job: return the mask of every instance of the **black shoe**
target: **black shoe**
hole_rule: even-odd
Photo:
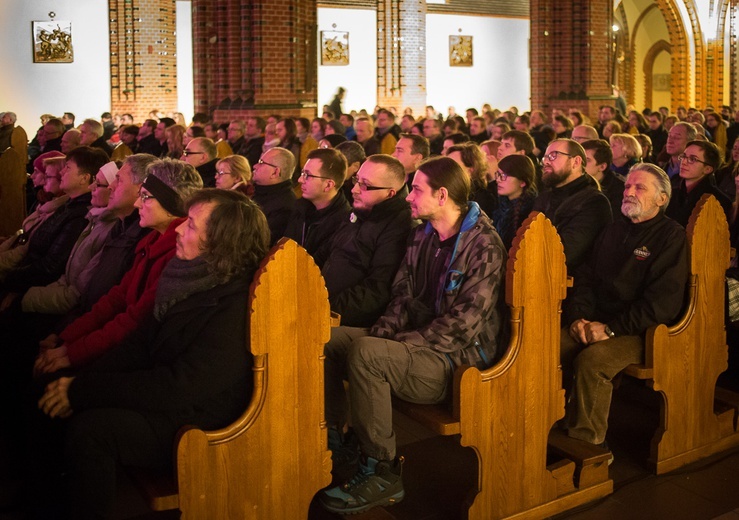
[[[401,476],[402,458],[391,461],[379,461],[369,457],[366,462],[360,463],[360,469],[348,483],[342,486],[337,486],[324,491],[319,495],[319,499],[324,508],[331,512],[342,514],[358,514],[378,506],[392,505],[401,501],[405,495]]]

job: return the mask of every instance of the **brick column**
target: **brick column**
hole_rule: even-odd
[[[606,104],[615,105],[611,83],[614,65],[612,28],[613,18],[613,0],[530,0],[531,22],[531,77],[532,109],[542,109],[548,114],[553,108],[567,109],[571,107],[577,108],[594,118],[600,105]]]
[[[153,108],[172,113],[177,109],[176,52],[175,21],[175,0],[109,0],[109,9],[111,81],[111,112],[116,113],[132,113],[136,122],[142,122]]]
[[[317,92],[317,45],[316,41],[317,17],[315,0],[284,0],[280,2],[269,0],[252,0],[248,2],[237,0],[193,0],[193,63],[195,111],[213,114],[215,120],[224,122],[234,118],[275,113],[290,116],[312,116],[316,114]]]
[[[423,114],[426,103],[426,52],[425,48],[426,30],[426,0],[377,0],[377,37],[378,105],[385,107],[396,106],[400,113],[407,106],[413,108],[415,114]]]

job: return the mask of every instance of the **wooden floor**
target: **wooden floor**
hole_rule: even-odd
[[[605,499],[554,518],[560,519],[593,520],[653,519],[688,520],[739,520],[739,450],[724,453],[660,477],[652,475],[644,465],[649,429],[653,427],[654,410],[641,405],[634,405],[633,396],[646,396],[647,388],[638,388],[637,383],[625,383],[618,391],[619,399],[614,401],[608,440],[616,459],[609,470],[615,482],[615,492]],[[473,487],[477,461],[472,450],[460,447],[456,438],[437,437],[414,422],[397,413],[395,423],[399,444],[399,453],[405,457],[404,474],[406,499],[393,507],[375,509],[364,514],[351,517],[357,520],[452,520],[461,517],[460,509],[468,490]],[[115,519],[164,520],[179,518],[178,512],[154,514],[148,512],[145,504],[124,477],[118,498]],[[309,515],[309,520],[333,520],[342,517],[328,513],[314,502]],[[0,512],[0,520],[19,520],[22,516],[12,512]]]

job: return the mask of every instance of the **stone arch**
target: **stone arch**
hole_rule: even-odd
[[[634,24],[633,30],[631,32],[629,43],[629,67],[631,82],[632,86],[636,85],[636,71],[637,69],[635,60],[636,52],[636,41],[638,30],[646,16],[654,9],[658,9],[656,4],[652,4],[642,11]],[[629,99],[632,104],[636,104],[636,92],[633,88]],[[623,8],[623,1],[620,6]]]
[[[657,5],[664,17],[670,37],[671,54],[671,99],[673,111],[678,106],[691,106],[689,95],[690,71],[690,59],[689,44],[679,11],[674,0],[656,0]]]
[[[672,53],[670,43],[664,40],[661,40],[653,44],[646,54],[643,64],[643,69],[645,80],[645,106],[653,106],[653,69],[655,60],[660,53],[664,51],[671,55]],[[671,96],[674,91],[673,84],[671,86]]]

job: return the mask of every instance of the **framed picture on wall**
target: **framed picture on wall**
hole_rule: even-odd
[[[321,65],[334,66],[343,66],[349,64],[349,32],[341,31],[321,31]]]
[[[74,59],[72,43],[72,27],[70,21],[62,21],[55,20],[51,21],[32,21],[33,41],[33,58],[35,63],[72,63]]]
[[[450,66],[469,67],[473,65],[473,36],[455,35],[449,35],[449,56]]]

